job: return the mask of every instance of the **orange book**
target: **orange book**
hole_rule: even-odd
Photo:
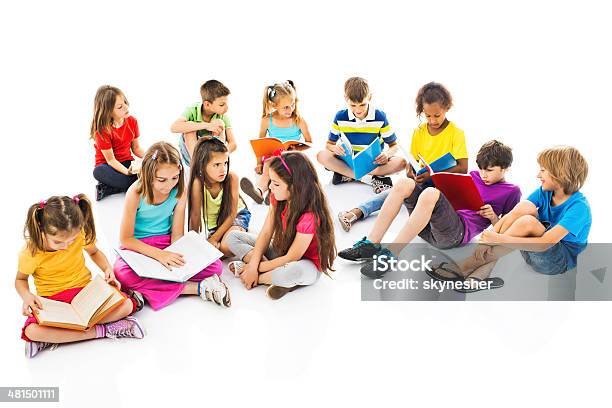
[[[255,139],[250,140],[256,158],[260,158],[266,156],[271,156],[276,150],[280,149],[289,150],[290,147],[293,146],[300,148],[308,148],[312,146],[310,143],[304,141],[296,140],[291,140],[283,142],[279,139],[270,137],[261,138]]]
[[[116,288],[108,284],[102,277],[98,275],[75,296],[71,303],[61,302],[41,297],[42,305],[42,309],[34,313],[35,318],[40,325],[85,331],[96,324],[117,307],[128,297]]]

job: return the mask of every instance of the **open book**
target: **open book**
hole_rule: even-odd
[[[450,152],[435,160],[427,165],[435,172],[441,172],[457,165],[457,162]],[[419,169],[415,174],[420,175],[428,170],[426,166]],[[425,162],[422,160],[422,156],[418,155],[422,162],[425,166]]]
[[[271,137],[264,137],[266,138],[261,138],[250,140],[256,158],[260,158],[266,156],[271,156],[277,149],[289,150],[290,147],[293,146],[300,148],[308,148],[312,146],[311,144],[305,141],[301,140],[289,140],[284,142],[279,139]]]
[[[343,147],[346,153],[345,155],[340,157],[353,171],[356,179],[358,180],[380,165],[374,163],[374,161],[382,152],[381,142],[378,137],[369,145],[363,150],[354,155],[353,154],[353,149],[352,145],[344,133],[341,133],[340,137],[336,144]]]
[[[477,211],[485,204],[476,186],[472,177],[468,174],[441,172],[435,172],[427,162],[419,155],[421,161],[429,173],[436,188],[441,191],[450,202],[455,210],[467,209]]]
[[[42,309],[34,313],[34,315],[40,325],[57,327],[78,330],[86,330],[96,324],[108,314],[122,303],[126,296],[114,287],[108,284],[102,277],[98,275],[77,294],[70,303],[61,302],[41,297],[42,305]]]
[[[190,231],[164,250],[181,254],[186,264],[181,267],[176,267],[169,270],[163,265],[156,260],[140,253],[125,249],[115,249],[118,255],[141,277],[150,278],[181,283],[186,281],[223,256],[223,253],[213,246],[201,235],[194,231]]]

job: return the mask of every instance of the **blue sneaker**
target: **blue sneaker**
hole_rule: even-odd
[[[388,270],[383,271],[374,269],[374,261],[373,257],[363,264],[363,265],[360,269],[361,274],[367,277],[372,279],[376,279],[382,277]],[[389,259],[396,259],[396,257],[389,249],[381,247],[379,251],[375,255],[378,257],[386,256],[388,260]]]
[[[370,260],[376,254],[381,250],[380,244],[373,243],[366,238],[368,237],[364,237],[354,244],[353,247],[345,249],[339,252],[338,256],[344,259],[358,262],[366,260]]]

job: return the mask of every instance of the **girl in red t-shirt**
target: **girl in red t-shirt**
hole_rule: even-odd
[[[94,110],[90,133],[90,137],[95,141],[95,167],[93,173],[94,178],[99,182],[96,188],[96,197],[98,201],[107,196],[112,194],[126,191],[137,178],[137,170],[132,153],[141,159],[145,152],[140,146],[138,139],[139,135],[138,124],[135,118],[129,115],[129,104],[121,90],[112,86],[104,85],[97,90],[94,102]]]
[[[278,155],[271,160],[269,169],[271,197],[271,205],[263,227],[258,236],[240,231],[233,231],[228,234],[227,246],[239,261],[230,262],[230,271],[240,277],[248,290],[259,283],[268,285],[267,294],[273,299],[277,299],[298,287],[314,284],[318,279],[321,272],[333,271],[332,266],[336,253],[334,230],[326,197],[319,182],[317,174],[310,160],[301,152],[285,152]]]

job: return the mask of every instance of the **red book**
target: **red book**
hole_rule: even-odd
[[[436,188],[441,191],[450,202],[455,211],[465,209],[477,211],[485,204],[472,178],[469,174],[452,173],[444,172],[435,173],[422,157],[419,157],[427,168],[429,173]]]

